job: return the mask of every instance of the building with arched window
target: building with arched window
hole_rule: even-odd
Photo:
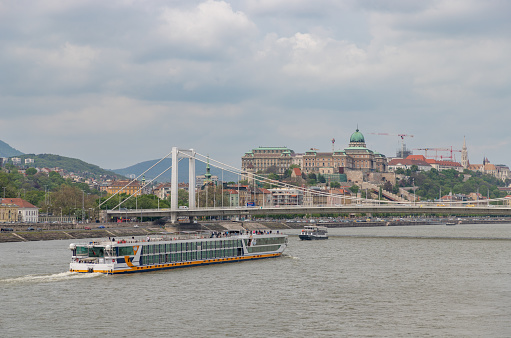
[[[316,173],[329,174],[344,173],[345,170],[356,170],[366,172],[387,172],[387,158],[383,155],[373,151],[367,148],[363,134],[358,129],[351,135],[348,147],[343,150],[335,150],[332,152],[318,152],[314,149],[309,150],[303,155],[302,166],[302,171],[306,173]]]

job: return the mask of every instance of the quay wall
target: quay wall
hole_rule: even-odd
[[[2,228],[12,228],[13,232],[0,232],[0,243],[31,241],[85,239],[95,238],[118,237],[144,236],[161,233],[163,231],[173,232],[182,231],[199,231],[203,230],[216,231],[226,231],[238,229],[255,230],[275,230],[298,229],[310,223],[299,222],[255,221],[232,222],[228,221],[212,221],[203,223],[168,225],[164,228],[147,223],[138,223],[139,228],[129,223],[61,224],[0,224]],[[347,222],[317,223],[328,228],[359,227],[402,226],[415,226],[445,223],[446,220],[437,222],[421,221],[411,219],[382,222],[361,222],[351,221]],[[511,219],[462,219],[454,222],[458,224],[494,224],[511,223]],[[28,231],[28,227],[41,230]],[[85,227],[91,227],[91,230],[86,230]],[[106,228],[97,228],[102,225]]]

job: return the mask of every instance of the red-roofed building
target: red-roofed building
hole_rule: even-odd
[[[7,204],[16,205],[18,208],[18,219],[23,222],[34,223],[38,223],[38,213],[39,209],[35,206],[28,202],[20,198],[2,198],[0,201],[1,204]]]
[[[415,165],[417,166],[419,171],[426,171],[430,170],[432,166],[429,164],[423,156],[415,155],[411,155],[404,159],[398,158],[393,159],[388,163],[388,167],[389,171],[394,171],[400,168],[404,170],[411,169],[412,166]],[[418,157],[422,157],[424,159],[415,159]]]
[[[294,178],[301,177],[302,173],[300,169],[301,168],[293,168],[293,169],[291,173],[291,177]]]
[[[427,162],[434,168],[440,171],[445,170],[452,169],[456,170],[460,172],[463,172],[463,168],[461,164],[459,162],[449,161],[442,161],[432,160],[428,159]]]
[[[420,155],[410,155],[405,158],[408,159],[418,161],[422,161],[426,162],[428,160],[424,157],[426,156]]]

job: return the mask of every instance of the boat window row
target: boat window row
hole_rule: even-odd
[[[99,257],[104,257],[105,250],[104,247],[96,247],[80,246],[76,246],[76,247],[73,251],[73,255],[76,256]]]
[[[256,238],[252,240],[255,240],[253,245],[257,245],[258,246],[262,245],[277,244],[284,244],[286,239],[285,237],[273,237],[269,238]],[[246,245],[249,245],[247,244],[251,241],[248,239],[244,239]]]
[[[280,247],[280,245],[267,245],[265,246],[256,246],[248,247],[248,253],[256,253],[272,251],[277,251]]]
[[[146,245],[142,246],[142,255],[175,252],[218,249],[232,248],[241,247],[241,240],[231,239],[225,240],[210,241],[188,242],[170,243],[162,244]]]
[[[158,264],[171,263],[185,261],[189,261],[210,259],[230,257],[239,256],[242,254],[240,248],[229,248],[225,249],[220,249],[201,251],[196,251],[182,252],[159,254],[145,255],[141,256],[140,261],[140,265],[147,265]]]

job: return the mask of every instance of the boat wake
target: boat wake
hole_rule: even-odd
[[[86,273],[88,274],[69,272],[63,272],[61,273],[54,274],[48,275],[28,275],[14,278],[0,279],[0,284],[11,284],[32,283],[36,283],[57,282],[64,281],[72,279],[92,278],[104,275],[100,273]]]
[[[287,254],[282,254],[282,257],[285,257],[291,259],[299,259],[301,258],[297,257]]]

